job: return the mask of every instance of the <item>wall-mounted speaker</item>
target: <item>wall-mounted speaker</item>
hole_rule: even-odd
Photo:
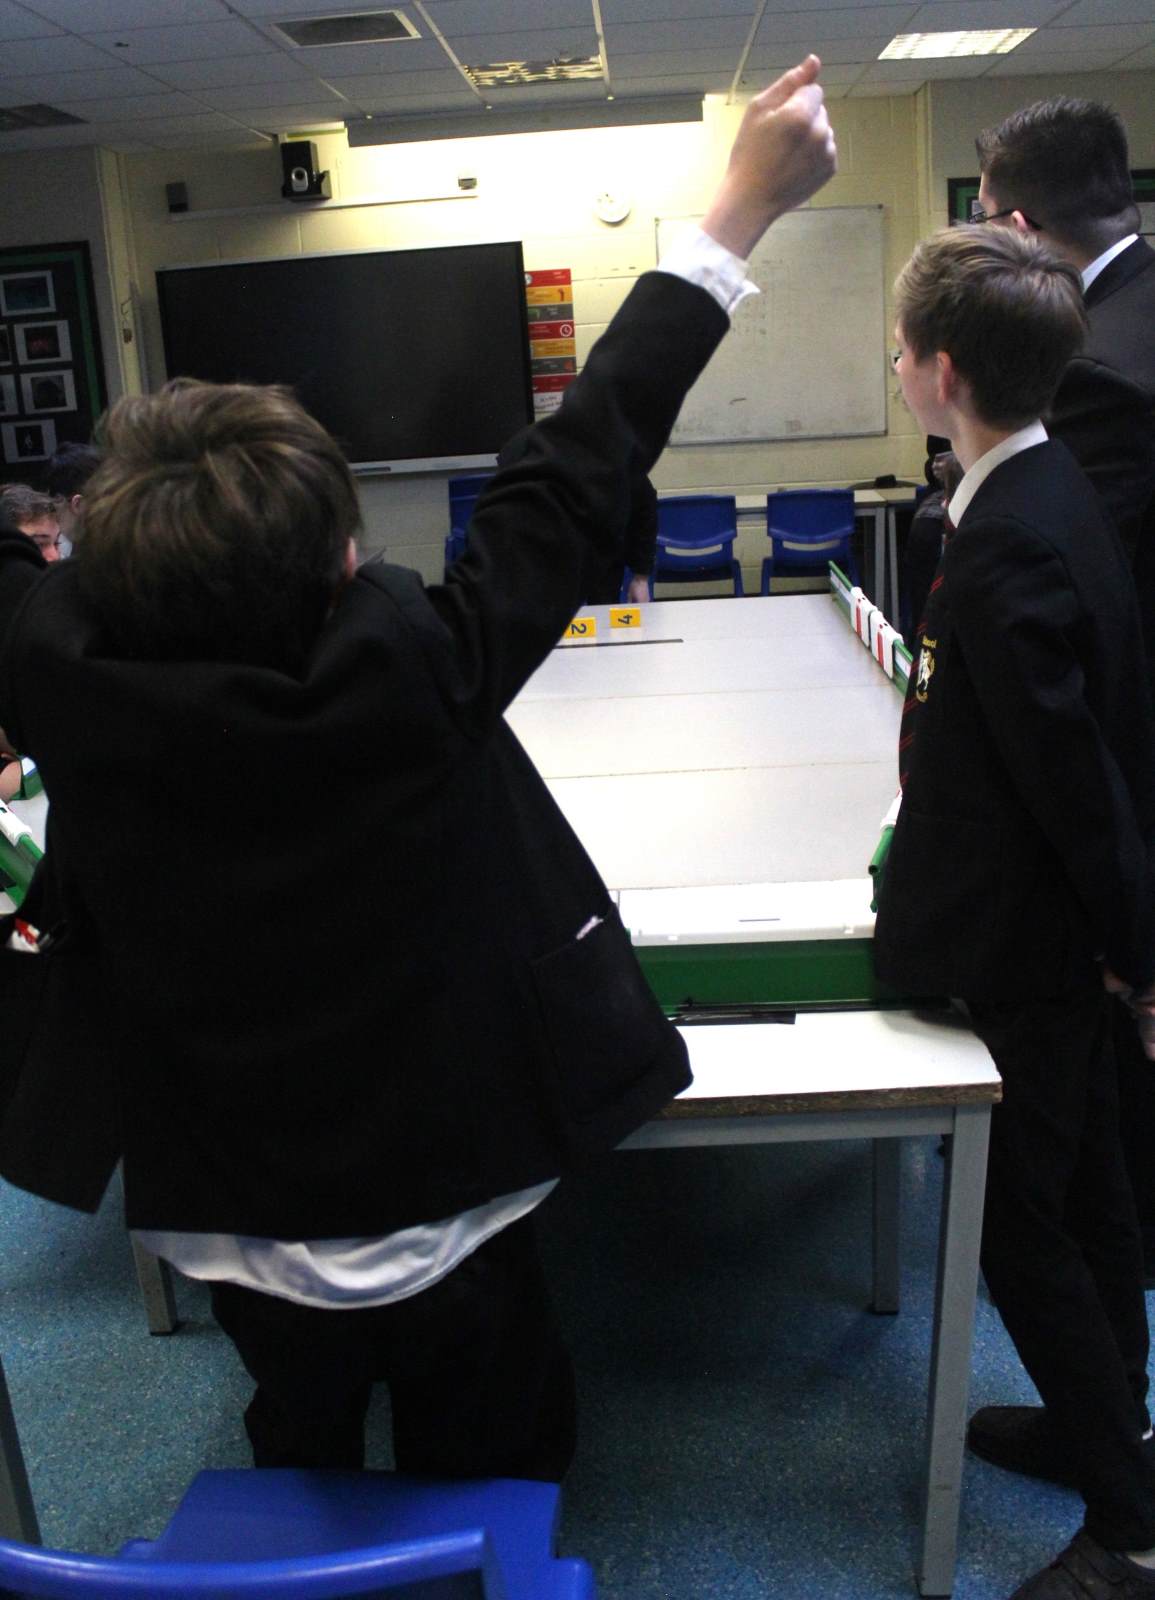
[[[283,179],[281,193],[284,198],[301,201],[318,200],[330,198],[329,171],[318,171],[316,149],[312,141],[299,140],[285,142],[279,146]]]
[[[174,214],[187,212],[189,208],[187,185],[183,182],[172,182],[165,185],[167,207],[170,214]]]

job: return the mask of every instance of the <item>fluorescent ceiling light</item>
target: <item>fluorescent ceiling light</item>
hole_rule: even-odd
[[[903,34],[896,36],[879,55],[878,60],[906,60],[932,58],[954,58],[980,55],[1009,53],[1035,32],[1035,27]]]

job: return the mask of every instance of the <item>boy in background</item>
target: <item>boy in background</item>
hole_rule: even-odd
[[[924,431],[949,437],[965,473],[949,504],[945,547],[928,601],[900,737],[901,806],[880,898],[875,944],[878,973],[903,991],[960,996],[1004,1079],[1003,1101],[993,1111],[982,1255],[989,1290],[1046,1409],[1037,1414],[1069,1453],[1086,1506],[1085,1526],[1053,1564],[1015,1590],[1015,1600],[1155,1597],[1155,1474],[1146,1398],[1148,1338],[1138,1226],[1121,1154],[1106,978],[1112,973],[1141,997],[1155,979],[1155,736],[1134,589],[1123,551],[1082,471],[1038,421],[1083,336],[1085,321],[1077,270],[1015,230],[950,229],[919,246],[897,282],[897,370],[906,402]]]

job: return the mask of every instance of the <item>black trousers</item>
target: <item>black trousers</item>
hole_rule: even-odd
[[[1141,1046],[1134,1019],[1122,1004],[1117,1002],[1113,1009],[1113,1033],[1119,1081],[1120,1117],[1124,1158],[1135,1199],[1144,1252],[1145,1272],[1148,1276],[1155,1270],[1155,1064],[1147,1058]]]
[[[1089,1535],[1110,1549],[1147,1549],[1155,1546],[1155,1482],[1139,1440],[1150,1424],[1146,1403],[1148,1332],[1142,1277],[1142,1254],[1133,1198],[1122,1158],[1109,1001],[1092,973],[1084,989],[1056,1001],[969,1005],[973,1026],[988,1048],[1004,1080],[1003,1100],[993,1110],[981,1260],[991,1296],[1054,1424],[1064,1433],[1079,1475]]]
[[[537,1253],[529,1216],[491,1238],[439,1283],[392,1306],[323,1310],[226,1283],[212,1285],[212,1311],[258,1386],[244,1417],[256,1467],[362,1468],[364,1461],[364,1420],[374,1382],[388,1382],[392,1405],[394,1449],[398,1471],[453,1477],[500,1476],[561,1481],[576,1447],[573,1372],[559,1333]]]

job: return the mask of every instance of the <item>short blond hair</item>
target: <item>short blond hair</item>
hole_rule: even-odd
[[[245,661],[292,668],[304,661],[327,614],[342,575],[348,541],[360,525],[358,499],[352,475],[335,441],[285,388],[215,384],[177,379],[153,396],[125,397],[108,412],[97,430],[104,458],[85,488],[85,538],[76,563],[84,595],[116,647],[141,657]]]
[[[896,281],[896,317],[905,341],[919,361],[943,350],[969,385],[976,414],[990,426],[1022,425],[1041,416],[1049,405],[1064,369],[1083,343],[1087,324],[1078,269],[1033,237],[1014,229],[986,224],[948,227],[920,243]]]

